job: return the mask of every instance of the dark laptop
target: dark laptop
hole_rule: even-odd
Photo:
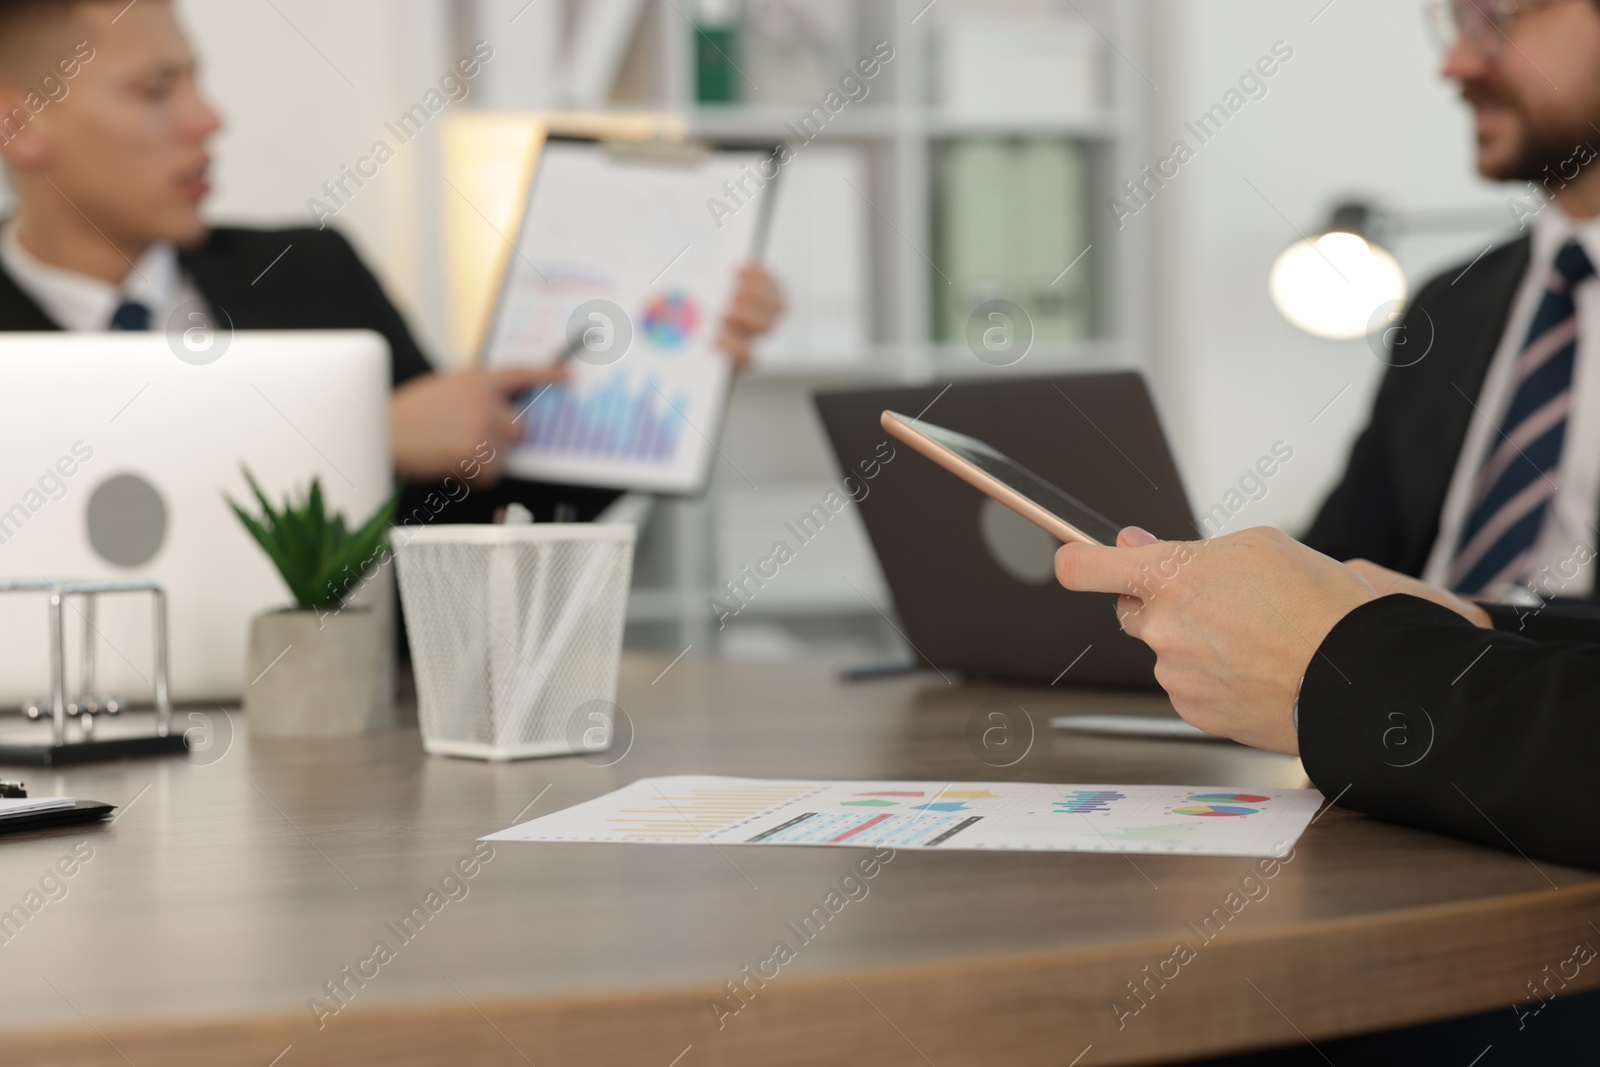
[[[907,635],[924,660],[946,672],[957,669],[969,676],[1050,683],[1154,686],[1154,654],[1117,627],[1112,596],[1064,591],[1053,578],[1054,539],[910,449],[892,441],[897,451],[858,505]],[[1197,527],[1148,390],[1139,373],[1118,372],[818,393],[815,401],[840,466],[850,474],[888,438],[878,421],[886,407],[979,438],[1121,525],[1140,525],[1162,539],[1196,539]]]

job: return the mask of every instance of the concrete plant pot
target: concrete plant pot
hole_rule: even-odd
[[[336,614],[288,609],[260,614],[252,620],[249,642],[249,662],[243,701],[246,725],[252,736],[290,738],[354,736],[388,729],[394,725],[395,642],[392,613],[370,607],[348,606]]]

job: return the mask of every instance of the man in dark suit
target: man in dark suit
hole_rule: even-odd
[[[1536,603],[1552,597],[1589,598],[1596,592],[1592,567],[1600,520],[1600,282],[1593,269],[1600,260],[1600,5],[1593,0],[1539,0],[1500,4],[1459,0],[1439,6],[1449,50],[1443,73],[1456,81],[1475,114],[1478,170],[1488,178],[1526,182],[1515,194],[1523,236],[1425,284],[1392,337],[1391,359],[1369,421],[1351,452],[1346,470],[1304,540],[1338,559],[1362,558],[1481,599]]]
[[[1589,605],[1547,605],[1541,610],[1485,608],[1441,589],[1369,564],[1343,565],[1272,529],[1256,528],[1196,543],[1160,542],[1141,529],[1127,528],[1114,547],[1069,543],[1057,555],[1057,577],[1069,589],[1117,594],[1122,627],[1157,652],[1156,676],[1181,716],[1201,729],[1261,748],[1299,756],[1311,781],[1334,803],[1388,820],[1472,840],[1541,860],[1600,869],[1600,786],[1593,766],[1600,744],[1600,611]],[[1311,1048],[1305,1046],[1224,1061],[1249,1065],[1468,1063],[1494,1044],[1499,1064],[1594,1063],[1600,995],[1586,992],[1535,1005]],[[1526,1035],[1518,1018],[1538,1007],[1542,1018]]]
[[[1600,746],[1600,611],[1589,605],[1550,605],[1540,610],[1482,605],[1369,563],[1343,565],[1269,528],[1256,528],[1202,542],[1163,542],[1130,526],[1114,546],[1066,545],[1057,554],[1057,576],[1068,589],[1121,594],[1116,608],[1124,629],[1157,652],[1156,676],[1182,717],[1205,730],[1254,746],[1300,756],[1313,783],[1342,806],[1541,858],[1600,869],[1600,789],[1590,767]]]
[[[488,521],[499,506],[516,499],[547,520],[558,503],[571,503],[575,517],[592,517],[616,492],[499,481],[503,457],[518,435],[511,399],[560,373],[530,366],[435,372],[378,282],[345,240],[334,231],[211,229],[199,209],[209,189],[207,142],[221,124],[195,83],[195,60],[169,0],[149,0],[135,5],[113,0],[0,0],[0,148],[15,197],[14,214],[0,226],[0,330],[161,329],[188,326],[190,312],[202,307],[216,326],[237,329],[372,329],[389,341],[392,363],[391,433],[395,472],[431,502],[422,514],[445,521]],[[751,340],[769,327],[782,306],[775,285],[760,268],[746,268],[718,342],[738,366],[748,362]],[[469,474],[473,492],[429,494],[429,483]]]

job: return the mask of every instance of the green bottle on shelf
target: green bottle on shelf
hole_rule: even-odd
[[[695,43],[696,99],[701,104],[724,104],[737,102],[739,98],[738,52],[739,48],[736,0],[700,0],[693,30]]]

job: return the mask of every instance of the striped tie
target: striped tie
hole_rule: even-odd
[[[1513,371],[1511,402],[1499,430],[1499,438],[1479,474],[1455,558],[1446,580],[1450,588],[1467,595],[1495,595],[1524,576],[1556,488],[1570,402],[1577,343],[1577,316],[1572,292],[1576,285],[1595,271],[1581,245],[1574,239],[1561,248]]]

